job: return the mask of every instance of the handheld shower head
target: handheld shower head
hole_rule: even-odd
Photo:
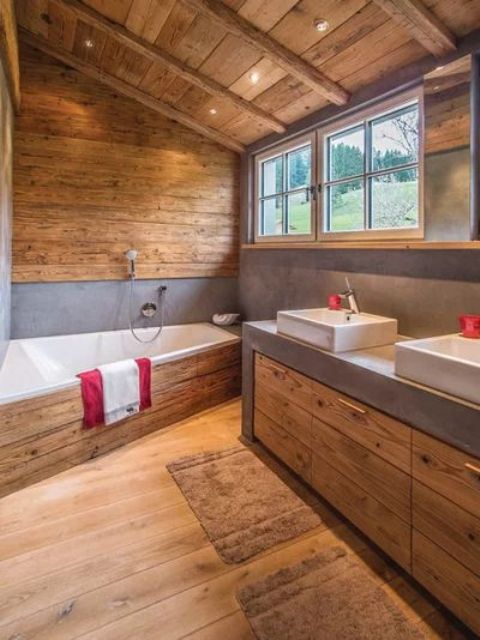
[[[135,265],[136,259],[138,255],[138,251],[135,249],[130,249],[126,251],[125,255],[126,257],[129,262],[129,275],[131,279],[134,279],[136,275],[135,269]]]

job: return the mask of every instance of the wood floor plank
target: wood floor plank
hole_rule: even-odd
[[[237,445],[240,428],[240,402],[234,401],[192,417],[98,459],[69,470],[0,500],[0,558],[0,638],[11,640],[130,640],[140,638],[144,640],[253,640],[254,636],[235,596],[238,588],[334,545],[341,545],[367,567],[371,576],[399,606],[408,618],[419,625],[427,638],[459,640],[464,638],[429,598],[351,527],[325,506],[321,510],[324,523],[316,529],[266,551],[239,565],[227,565],[219,558],[201,526],[166,469],[167,462],[182,456]]]

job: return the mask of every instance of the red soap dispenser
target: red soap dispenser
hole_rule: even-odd
[[[336,294],[333,294],[328,296],[328,306],[329,310],[341,310],[341,306],[342,302],[341,296]]]
[[[480,315],[461,315],[459,318],[461,328],[461,332],[463,337],[468,338],[480,339]]]

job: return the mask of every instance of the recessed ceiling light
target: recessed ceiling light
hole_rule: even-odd
[[[257,84],[260,78],[260,74],[258,71],[254,71],[250,73],[249,78],[252,84]]]
[[[85,40],[84,44],[86,48],[93,48],[94,44],[94,42],[90,39],[86,39],[88,40]]]
[[[217,110],[215,108],[211,108],[209,111],[209,112],[211,115],[215,115],[217,114]]]
[[[315,29],[320,32],[322,32],[326,31],[329,27],[329,23],[327,20],[323,19],[316,19],[313,24],[314,24]]]

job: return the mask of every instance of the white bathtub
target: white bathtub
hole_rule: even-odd
[[[216,345],[238,342],[239,338],[231,333],[208,323],[197,323],[188,325],[166,326],[157,340],[150,344],[142,344],[135,340],[129,330],[12,340],[9,345],[6,357],[0,371],[0,405],[54,392],[79,385],[78,373],[92,369],[100,365],[125,359],[146,356],[151,357],[153,365],[177,359],[192,354],[198,353]],[[155,328],[137,330],[137,334],[144,339],[155,334]]]

